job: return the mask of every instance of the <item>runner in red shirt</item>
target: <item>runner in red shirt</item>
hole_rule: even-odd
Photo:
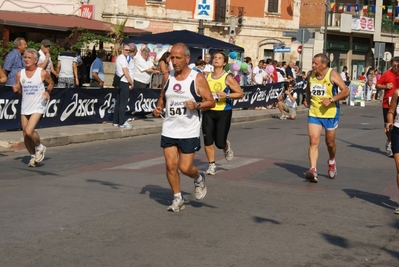
[[[390,102],[395,89],[399,88],[399,57],[393,57],[391,60],[391,68],[383,74],[377,83],[376,88],[378,90],[384,90],[383,100],[382,103],[384,123],[387,124],[387,114],[390,106]],[[394,157],[391,148],[391,132],[387,130],[386,134],[387,138],[386,149],[388,157]]]

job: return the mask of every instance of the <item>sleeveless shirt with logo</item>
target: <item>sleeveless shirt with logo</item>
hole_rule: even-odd
[[[330,78],[332,70],[333,69],[329,68],[324,77],[320,79],[317,78],[315,73],[313,72],[311,76],[309,81],[310,85],[310,95],[311,97],[309,111],[309,116],[321,118],[334,118],[339,116],[339,101],[332,103],[326,108],[322,103],[322,98],[330,98],[338,94],[338,87],[332,83]]]
[[[216,99],[218,99],[216,94],[218,91],[222,91],[226,93],[226,94],[230,93],[230,89],[226,84],[227,75],[229,75],[229,73],[225,72],[220,78],[216,79],[212,78],[212,74],[208,74],[207,79],[210,88],[213,96]],[[215,107],[210,110],[220,111],[227,110],[232,110],[232,100],[230,99],[219,99],[216,103]]]
[[[45,96],[44,97],[45,87],[41,75],[42,68],[38,67],[31,78],[27,78],[25,69],[21,70],[20,82],[22,87],[22,97],[21,110],[21,114],[26,115],[30,115],[36,113],[43,114],[45,111],[47,102]]]
[[[162,129],[162,135],[166,137],[178,139],[196,138],[200,136],[201,118],[201,113],[198,109],[190,110],[186,107],[185,101],[201,102],[202,98],[196,93],[195,79],[198,72],[191,70],[191,71],[185,80],[181,81],[176,80],[174,76],[174,71],[172,70],[166,83],[164,88],[166,101],[165,106],[165,117]]]

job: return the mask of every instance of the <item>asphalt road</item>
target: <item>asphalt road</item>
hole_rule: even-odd
[[[382,114],[379,105],[363,107],[343,107],[337,138],[338,151],[337,156],[338,176],[333,181],[327,178],[327,151],[323,142],[319,150],[319,184],[312,184],[306,181],[303,174],[308,168],[307,152],[308,142],[306,116],[301,114],[295,121],[273,119],[233,124],[229,138],[236,156],[230,163],[225,160],[221,151],[217,151],[218,174],[207,177],[208,195],[201,201],[194,200],[192,179],[181,176],[182,191],[187,202],[185,211],[177,213],[166,212],[166,208],[173,199],[166,178],[162,151],[159,145],[160,135],[151,135],[49,148],[42,164],[36,168],[27,168],[29,158],[24,150],[0,154],[0,266],[58,266],[307,266],[399,266],[399,216],[393,214],[393,209],[399,205],[399,195],[395,180],[395,162],[384,154],[385,139],[382,129]],[[204,170],[208,167],[203,149],[196,155],[195,164]]]

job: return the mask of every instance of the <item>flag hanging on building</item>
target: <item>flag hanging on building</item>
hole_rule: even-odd
[[[193,19],[213,20],[215,19],[215,0],[196,0],[195,3],[195,5],[193,11]]]
[[[335,8],[336,4],[334,3],[330,3],[330,11],[333,12],[335,11]]]
[[[359,4],[356,4],[355,7],[355,12],[359,12]]]
[[[340,3],[338,8],[338,12],[343,12],[344,6],[344,4],[342,3]]]
[[[364,5],[362,10],[364,14],[365,13],[368,13],[368,6],[366,5]]]
[[[376,9],[375,10],[375,5],[372,5],[371,8],[371,13],[375,13]]]
[[[351,11],[351,4],[347,4],[346,7],[346,11],[349,12]]]
[[[393,12],[391,11],[393,11],[392,6],[387,6],[387,14],[388,16],[392,16]]]

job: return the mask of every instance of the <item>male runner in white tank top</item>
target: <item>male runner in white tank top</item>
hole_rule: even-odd
[[[47,71],[37,66],[39,56],[36,50],[30,48],[25,51],[24,58],[25,68],[16,74],[16,84],[13,85],[13,90],[15,93],[22,94],[21,113],[21,124],[23,132],[25,146],[30,154],[31,158],[28,167],[35,167],[37,163],[41,162],[44,158],[46,147],[41,144],[40,138],[39,134],[35,131],[36,126],[41,118],[45,111],[47,102],[50,98],[50,93],[54,86],[53,81]],[[46,90],[43,80],[48,85]]]
[[[153,112],[154,116],[160,116],[165,107],[165,117],[162,130],[161,145],[163,148],[167,171],[167,178],[171,187],[174,197],[172,205],[167,208],[168,211],[177,212],[185,208],[184,201],[180,189],[180,183],[179,170],[184,174],[194,179],[195,191],[195,198],[199,200],[204,198],[207,192],[205,184],[205,175],[199,172],[197,168],[193,164],[195,153],[200,147],[201,110],[205,110],[215,107],[215,102],[205,77],[187,67],[190,60],[190,52],[186,45],[179,43],[173,46],[171,52],[171,60],[174,70],[164,75],[162,83],[162,90],[156,107]]]

